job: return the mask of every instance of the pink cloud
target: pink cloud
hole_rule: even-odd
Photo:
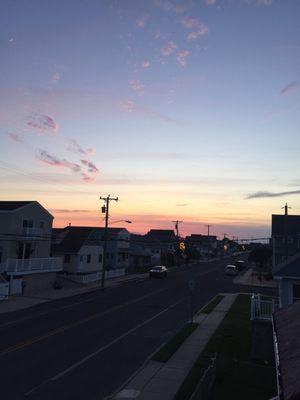
[[[59,126],[58,125],[54,120],[53,118],[47,115],[39,114],[35,113],[27,117],[27,124],[30,128],[34,128],[39,134],[48,134],[55,135],[57,131]]]
[[[7,134],[9,138],[13,141],[17,143],[22,143],[23,141],[20,135],[12,133],[9,133]]]
[[[204,25],[200,24],[196,30],[188,34],[187,39],[189,41],[195,40],[207,34],[208,34],[208,27]]]
[[[181,66],[185,66],[187,62],[186,59],[189,56],[190,52],[191,51],[186,50],[182,50],[178,52],[177,53],[177,61]]]
[[[132,113],[134,110],[134,104],[131,100],[127,100],[123,102],[120,105],[121,110],[125,112]]]
[[[94,163],[88,160],[83,159],[81,160],[80,160],[82,164],[86,166],[88,170],[88,172],[97,173],[99,172],[99,170]]]
[[[168,56],[174,52],[177,47],[177,46],[173,41],[169,41],[171,42],[168,42],[166,46],[164,46],[161,50],[161,54],[165,56]]]
[[[94,155],[96,151],[92,148],[84,148],[79,145],[76,140],[72,139],[69,139],[69,143],[67,149],[68,150],[75,153],[82,155]]]
[[[130,83],[131,88],[136,92],[141,95],[144,94],[144,90],[145,88],[143,84],[140,80],[132,80]]]
[[[56,167],[62,167],[67,168],[73,171],[74,172],[80,172],[81,170],[81,166],[75,163],[73,163],[65,159],[61,159],[48,153],[46,150],[38,149],[36,153],[36,158],[42,162],[48,165]]]
[[[136,27],[140,29],[143,29],[146,25],[147,22],[149,18],[149,16],[150,15],[146,14],[144,15],[138,19],[136,21]]]
[[[186,7],[175,3],[171,1],[155,0],[155,2],[154,2],[156,6],[166,12],[172,12],[176,14],[181,14],[185,11]]]
[[[208,5],[212,5],[216,4],[216,0],[205,0],[206,4]]]
[[[91,176],[83,172],[82,171],[81,176],[82,180],[88,183],[94,182],[96,178],[95,176]]]
[[[290,83],[286,86],[280,91],[280,95],[287,95],[291,93],[292,92],[296,91],[298,89],[299,85],[297,81],[294,81]]]
[[[198,27],[199,23],[199,22],[195,17],[187,16],[182,19],[182,23],[185,28],[190,29],[195,28],[193,27]]]
[[[143,69],[144,67],[145,69],[150,67],[150,61],[148,60],[143,60],[141,66],[142,64]]]
[[[54,84],[58,82],[61,78],[61,75],[59,73],[55,73],[52,77],[50,83]]]

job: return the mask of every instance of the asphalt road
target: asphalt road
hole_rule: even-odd
[[[77,399],[100,400],[111,394],[139,368],[156,349],[174,335],[190,317],[190,295],[188,282],[194,278],[195,286],[193,303],[195,312],[204,305],[215,295],[220,292],[258,292],[258,288],[234,285],[231,277],[224,274],[224,265],[230,261],[225,260],[198,265],[170,273],[167,279],[144,279],[104,290],[99,290],[57,301],[42,304],[32,308],[0,316],[0,392],[3,399],[73,400]],[[263,289],[263,293],[275,294],[274,289]]]

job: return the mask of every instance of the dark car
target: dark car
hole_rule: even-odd
[[[150,268],[149,274],[149,278],[163,278],[167,277],[167,268],[164,266],[156,266],[151,269]]]

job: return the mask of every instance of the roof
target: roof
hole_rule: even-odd
[[[276,265],[273,269],[273,276],[276,277],[287,277],[300,278],[300,252],[295,255],[289,258],[283,262],[281,263]]]
[[[300,215],[272,215],[272,237],[290,235],[296,235],[300,234]]]
[[[274,325],[277,337],[279,358],[279,364],[281,379],[281,384],[285,400],[293,400],[300,399],[300,381],[299,377],[300,365],[300,343],[299,339],[300,335],[300,302],[297,302],[292,305],[286,307],[274,313]]]
[[[65,253],[72,253],[76,254],[84,244],[94,244],[103,239],[105,228],[99,227],[68,226],[64,228],[54,228],[52,231],[53,235],[52,244],[52,249],[54,252]],[[113,235],[116,235],[127,228],[108,228],[109,238]]]
[[[145,236],[146,239],[162,241],[174,241],[176,238],[175,234],[173,230],[151,229]]]
[[[13,211],[20,208],[32,203],[34,203],[37,201],[0,201],[0,211]]]
[[[85,243],[95,228],[93,227],[74,227],[70,226],[62,229],[54,229],[53,231],[54,241],[53,239],[52,249],[54,252],[65,253],[74,253],[76,254]]]

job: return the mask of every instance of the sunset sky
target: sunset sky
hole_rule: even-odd
[[[152,228],[172,228],[176,219],[185,221],[180,225],[182,234],[206,233],[205,224],[212,224],[211,233],[221,236],[225,233],[245,238],[270,236],[271,213],[282,213],[281,208],[287,201],[292,208],[291,213],[300,215],[300,0],[65,0],[0,0],[0,164],[1,200],[37,200],[55,216],[54,225],[103,225],[99,195],[119,196],[120,201],[111,205],[111,222],[130,218],[133,223],[127,228],[133,232],[145,232]]]

